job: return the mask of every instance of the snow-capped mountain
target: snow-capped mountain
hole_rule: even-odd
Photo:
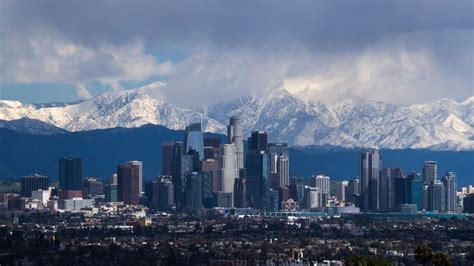
[[[8,120],[0,120],[0,128],[6,128],[23,134],[36,135],[54,135],[67,133],[68,131],[55,126],[38,120],[26,118],[21,118],[21,119],[6,121]]]
[[[427,148],[443,150],[474,150],[474,96],[462,102],[444,99],[432,103],[401,107],[382,102],[372,101],[351,97],[331,104],[301,99],[282,88],[276,88],[260,98],[249,97],[218,104],[208,107],[208,114],[202,117],[206,131],[224,133],[229,116],[239,115],[246,136],[253,130],[267,130],[272,141],[283,141],[295,146],[316,145],[329,145],[347,147],[412,148]],[[184,108],[165,102],[160,95],[161,83],[155,83],[138,89],[104,93],[89,100],[71,104],[37,105],[23,103],[15,101],[0,101],[0,119],[13,120],[25,117],[42,121],[70,131],[75,131],[117,127],[137,127],[149,123],[162,125],[172,129],[183,129],[186,125],[201,120],[201,114],[194,110]]]
[[[30,104],[26,104],[16,101],[0,101],[0,119],[7,120],[13,120],[25,117],[42,121],[70,131],[77,131],[118,127],[138,127],[147,124],[156,124],[165,126],[172,129],[182,129],[187,125],[194,122],[200,121],[201,117],[200,113],[196,111],[179,107],[165,102],[161,99],[156,91],[160,89],[161,83],[154,83],[138,89],[118,91],[105,93],[91,99],[74,104],[59,106],[41,106]],[[218,122],[212,119],[204,118],[203,122],[206,131],[217,132],[224,132],[225,127]]]

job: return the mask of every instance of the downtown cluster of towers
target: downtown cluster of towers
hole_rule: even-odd
[[[268,199],[272,199],[273,203],[279,205],[279,199],[286,198],[283,194],[288,194],[289,176],[289,160],[288,145],[284,143],[268,143],[267,133],[262,131],[254,131],[248,139],[246,150],[244,146],[244,140],[239,118],[231,116],[227,130],[227,140],[217,137],[204,137],[200,123],[193,124],[185,128],[184,141],[166,142],[162,144],[162,175],[152,184],[152,205],[160,210],[175,208],[179,210],[196,210],[213,207],[235,207],[242,208],[251,207],[264,210],[269,204]],[[269,197],[271,193],[274,197]]]
[[[356,186],[350,184],[349,189],[349,194],[353,197],[352,201],[364,211],[385,211],[400,210],[401,207],[411,207],[417,210],[440,211],[454,212],[458,206],[456,192],[456,176],[454,172],[448,172],[439,180],[437,174],[437,161],[425,161],[423,168],[422,176],[417,173],[412,173],[406,176],[402,168],[382,168],[382,155],[377,149],[372,151],[362,152],[360,160],[360,178],[349,182],[355,183]],[[352,187],[359,187],[355,189]]]

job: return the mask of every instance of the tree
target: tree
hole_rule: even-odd
[[[432,250],[428,247],[426,245],[422,244],[417,247],[415,251],[415,257],[416,261],[424,265],[426,265],[433,260],[433,255]]]
[[[446,253],[443,253],[439,252],[441,253],[437,253],[434,255],[433,264],[435,266],[451,266],[452,264],[452,262],[450,258]]]

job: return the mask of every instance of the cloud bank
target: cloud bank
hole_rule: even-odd
[[[187,1],[61,1],[48,0],[44,1],[4,1],[0,9],[0,84],[47,83],[73,84],[79,98],[88,98],[94,94],[93,82],[105,83],[111,89],[122,89],[123,82],[140,82],[152,80],[162,80],[169,85],[160,90],[169,101],[189,106],[212,103],[248,95],[258,96],[277,86],[282,86],[304,99],[330,101],[350,95],[402,105],[430,101],[445,97],[459,100],[473,95],[474,54],[472,1],[445,2],[411,1],[364,1],[355,3],[351,1],[284,2],[276,1],[239,2]]]

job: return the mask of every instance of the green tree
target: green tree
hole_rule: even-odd
[[[433,255],[432,250],[428,247],[426,245],[422,244],[417,247],[415,251],[415,257],[416,261],[424,265],[426,265],[433,260]]]
[[[439,252],[441,253],[437,253],[434,255],[433,264],[435,266],[451,266],[452,264],[452,262],[450,258],[447,253],[443,253]]]

